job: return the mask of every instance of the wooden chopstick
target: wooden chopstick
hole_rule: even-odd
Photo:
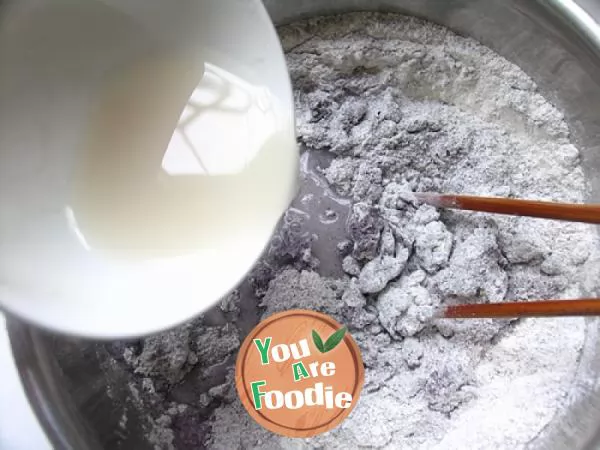
[[[593,316],[600,315],[600,299],[596,298],[585,298],[587,299],[567,300],[548,300],[479,304],[463,304],[444,306],[436,316],[446,318],[502,318],[535,317],[574,316]]]
[[[596,224],[600,223],[600,204],[571,204],[506,198],[492,197],[485,197],[428,193],[414,193],[415,198],[422,202],[436,207],[496,213],[500,214],[525,216]]]

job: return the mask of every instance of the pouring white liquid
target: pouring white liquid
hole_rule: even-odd
[[[103,44],[82,64],[64,44],[73,42],[73,36],[51,39],[42,32],[33,46],[28,31],[46,27],[80,34],[88,17],[92,29],[105,14],[106,23],[96,31],[109,41],[122,19],[123,33],[129,33],[133,23],[101,8],[90,15],[86,5],[77,19],[67,7],[58,21],[56,11],[25,20],[20,29],[15,18],[0,47],[0,61],[10,68],[0,75],[0,95],[9,102],[0,106],[0,201],[4,208],[0,216],[0,306],[35,323],[65,332],[96,337],[136,336],[178,324],[208,308],[234,288],[258,259],[295,192],[298,162],[291,105],[291,90],[280,48],[272,28],[265,14],[252,17],[242,10],[234,31],[221,30],[222,36],[209,48],[201,46],[218,32],[196,36],[199,45],[149,44],[144,30],[125,42],[121,54],[119,46]],[[229,1],[217,3],[188,2],[186,7],[202,9],[204,23],[234,19],[227,11]],[[164,13],[147,7],[156,15],[144,17],[146,28],[154,30],[164,14],[172,12],[167,2],[153,1],[166,8]],[[23,62],[19,38],[28,51],[37,50],[39,55]],[[242,54],[231,55],[231,41],[240,41]],[[39,82],[24,83],[24,72]],[[135,1],[122,2],[129,14]],[[90,36],[88,46],[99,42],[96,36]],[[237,33],[248,37],[245,44]],[[194,23],[188,37],[195,35]]]
[[[232,74],[210,64],[174,58],[168,56],[158,56],[133,64],[109,79],[98,100],[98,106],[92,117],[81,163],[77,170],[72,206],[77,231],[90,249],[118,258],[135,259],[173,257],[208,249],[219,251],[222,247],[237,246],[236,241],[258,239],[264,246],[264,234],[270,233],[292,194],[287,186],[296,169],[296,158],[291,130],[281,129],[278,106],[268,90],[250,85]]]

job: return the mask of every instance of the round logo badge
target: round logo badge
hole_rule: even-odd
[[[350,413],[358,401],[364,381],[364,367],[358,347],[345,327],[325,314],[304,310],[293,310],[273,315],[256,326],[243,342],[236,362],[236,386],[243,405],[255,421],[270,431],[289,437],[309,437],[331,430],[341,423]]]

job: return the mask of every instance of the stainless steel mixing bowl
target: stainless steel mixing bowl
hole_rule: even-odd
[[[590,201],[600,201],[600,83],[600,30],[593,18],[600,20],[600,3],[594,0],[285,0],[264,0],[273,19],[278,25],[311,16],[352,11],[393,11],[418,16],[446,26],[461,34],[473,37],[521,67],[537,81],[543,93],[565,113],[574,138],[582,153],[584,167],[593,185]],[[125,433],[117,425],[123,413],[122,394],[113,386],[126,385],[129,374],[115,370],[107,372],[102,362],[111,350],[110,345],[85,342],[52,335],[10,319],[9,331],[17,364],[29,398],[51,440],[57,449],[139,449],[148,448],[143,438],[139,422],[134,414],[129,414]],[[587,335],[576,382],[577,391],[581,393],[570,407],[567,420],[551,423],[540,438],[533,443],[534,448],[565,449],[600,448],[600,381],[600,340],[598,319],[589,319],[587,327]],[[252,298],[244,299],[246,329],[256,318]],[[107,376],[111,378],[111,391],[107,393]]]

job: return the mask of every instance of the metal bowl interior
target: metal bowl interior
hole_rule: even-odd
[[[600,94],[599,76],[600,72],[600,28],[591,18],[600,18],[600,6],[593,0],[551,0],[543,1],[505,0],[264,0],[274,23],[283,24],[305,17],[353,11],[388,11],[417,16],[446,26],[460,34],[471,36],[521,67],[537,82],[545,96],[564,112],[576,143],[581,151],[585,171],[592,184],[591,202],[600,200]],[[125,405],[119,401],[119,392],[107,392],[107,375],[125,385],[129,374],[115,371],[108,374],[103,366],[104,345],[52,335],[11,319],[9,331],[17,364],[30,401],[55,447],[67,449],[148,448],[135,415],[129,415],[126,434],[117,426]],[[567,448],[579,449],[594,448],[600,443],[600,386],[594,382],[600,372],[600,340],[598,319],[589,319],[587,326],[586,341],[579,368],[576,382],[579,395],[568,411],[567,420],[552,422],[535,443],[536,448],[560,449]],[[248,328],[256,316],[250,310]]]

